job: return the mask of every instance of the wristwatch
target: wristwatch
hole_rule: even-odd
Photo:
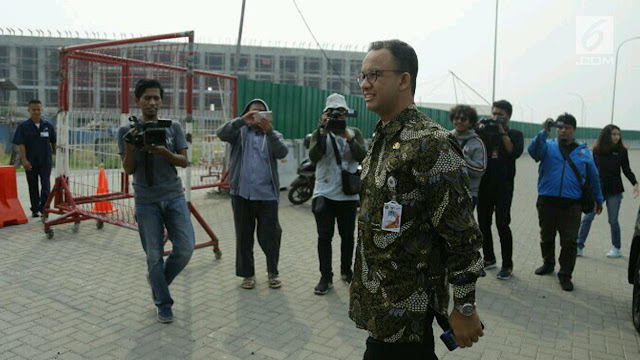
[[[474,302],[473,304],[469,303],[466,303],[461,305],[455,306],[455,309],[465,316],[471,316],[474,312],[476,308],[476,304]]]

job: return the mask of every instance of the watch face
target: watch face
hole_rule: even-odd
[[[461,313],[466,316],[470,316],[472,315],[474,310],[474,306],[471,304],[464,304],[461,309]]]

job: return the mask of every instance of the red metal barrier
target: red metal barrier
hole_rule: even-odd
[[[14,166],[0,166],[0,187],[0,228],[6,225],[14,225],[23,224],[29,222],[17,197],[16,171]]]

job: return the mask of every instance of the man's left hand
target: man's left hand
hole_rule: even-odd
[[[596,214],[596,215],[600,215],[601,214],[603,209],[603,205],[601,204],[596,204],[595,210]]]
[[[503,126],[501,125],[503,124],[497,123],[497,126],[500,134],[504,134],[506,133]]]
[[[273,129],[270,121],[267,120],[263,118],[258,122],[255,124],[266,134],[270,134]]]
[[[466,316],[459,312],[458,310],[454,309],[449,316],[449,323],[453,332],[453,334],[458,345],[461,348],[471,347],[474,343],[478,342],[479,338],[483,336],[482,326],[477,311],[476,311],[470,316]]]
[[[346,130],[339,134],[336,134],[337,136],[345,138],[348,142],[351,141],[352,137],[348,130]]]

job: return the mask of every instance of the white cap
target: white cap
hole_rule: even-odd
[[[330,108],[335,109],[339,108],[343,108],[348,111],[352,110],[348,107],[345,97],[342,95],[337,93],[333,93],[327,97],[326,101],[326,105],[323,111],[323,112]]]

